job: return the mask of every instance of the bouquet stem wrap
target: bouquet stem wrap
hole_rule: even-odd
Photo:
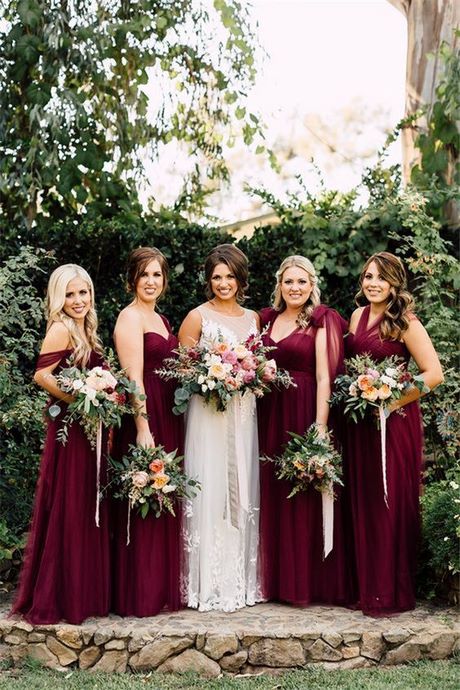
[[[334,512],[333,486],[331,481],[330,486],[330,491],[322,492],[322,509],[323,531],[323,558],[324,560],[333,549]]]
[[[386,419],[385,412],[383,404],[379,406],[380,435],[381,437],[381,454],[382,474],[383,480],[384,498],[385,504],[389,509],[388,498],[387,482],[386,463]]]

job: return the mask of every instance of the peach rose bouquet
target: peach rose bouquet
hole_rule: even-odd
[[[126,500],[128,504],[128,528],[127,543],[129,543],[129,518],[131,510],[135,508],[143,519],[151,514],[158,518],[165,510],[174,515],[178,500],[196,496],[196,492],[200,489],[200,484],[196,479],[190,478],[185,474],[182,468],[183,457],[177,455],[177,450],[168,453],[161,444],[152,448],[130,445],[127,454],[120,459],[109,458],[111,480],[106,489],[112,488],[112,495],[117,499]]]
[[[408,389],[415,386],[423,391],[425,386],[422,376],[414,376],[407,370],[406,363],[396,356],[387,357],[377,363],[369,354],[362,354],[345,361],[346,369],[346,374],[337,377],[334,384],[334,392],[330,399],[331,404],[342,404],[346,415],[356,422],[361,419],[370,411],[375,413],[380,408],[384,409],[392,402],[402,397]]]
[[[275,360],[268,358],[268,352],[276,348],[263,345],[260,333],[251,335],[246,341],[235,345],[228,341],[219,330],[215,337],[204,344],[198,344],[193,347],[180,346],[175,352],[176,357],[165,359],[163,368],[156,371],[165,379],[176,379],[179,383],[175,393],[175,404],[172,411],[176,414],[182,414],[186,409],[191,396],[195,394],[202,396],[207,404],[213,404],[218,411],[224,411],[235,394],[251,392],[259,398],[270,391],[271,387],[281,385],[287,388],[294,383],[287,371],[278,369]]]

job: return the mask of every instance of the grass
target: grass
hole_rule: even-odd
[[[422,661],[398,667],[379,667],[368,669],[341,671],[328,671],[318,668],[310,668],[302,671],[290,672],[277,676],[268,676],[237,678],[225,677],[214,680],[205,680],[190,674],[181,675],[139,674],[106,674],[83,671],[54,672],[42,668],[32,661],[27,662],[20,668],[0,669],[0,690],[204,690],[383,690],[431,690],[436,687],[442,690],[457,690],[460,686],[460,664],[458,660],[452,659],[448,661]]]

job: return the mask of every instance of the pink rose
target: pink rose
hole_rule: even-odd
[[[255,380],[255,371],[253,370],[248,370],[250,371],[245,371],[243,375],[243,382],[246,384],[248,384]]]
[[[222,361],[230,364],[234,365],[237,363],[238,359],[236,353],[230,350],[228,350],[222,354]]]
[[[132,484],[137,488],[144,488],[147,484],[149,480],[149,476],[147,472],[143,471],[138,471],[133,474],[132,479]]]
[[[267,361],[263,370],[262,375],[262,380],[265,382],[271,382],[275,380],[277,371],[277,366],[275,360],[271,360]]]
[[[258,363],[255,357],[251,355],[244,358],[241,363],[242,368],[247,371],[256,369]]]

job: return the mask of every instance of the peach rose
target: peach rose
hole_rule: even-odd
[[[360,390],[365,391],[368,389],[373,387],[374,379],[372,376],[363,374],[359,376],[358,375],[357,383]]]
[[[379,397],[379,392],[377,388],[371,386],[366,390],[363,391],[362,396],[365,399],[371,402],[372,402],[376,401]]]
[[[152,472],[157,473],[161,472],[164,468],[164,463],[162,460],[158,459],[153,461],[149,464],[149,468]]]
[[[215,352],[219,354],[223,354],[229,351],[229,347],[227,343],[223,342],[218,342],[213,348]]]
[[[384,400],[390,397],[392,393],[390,386],[386,384],[383,384],[380,388],[378,392],[378,397],[383,400]]]
[[[153,483],[153,487],[156,489],[161,489],[169,482],[169,478],[170,477],[165,474],[160,474],[156,475],[155,480]]]
[[[215,378],[220,380],[225,378],[227,374],[226,368],[225,368],[223,364],[219,363],[213,363],[209,369],[209,375]]]

